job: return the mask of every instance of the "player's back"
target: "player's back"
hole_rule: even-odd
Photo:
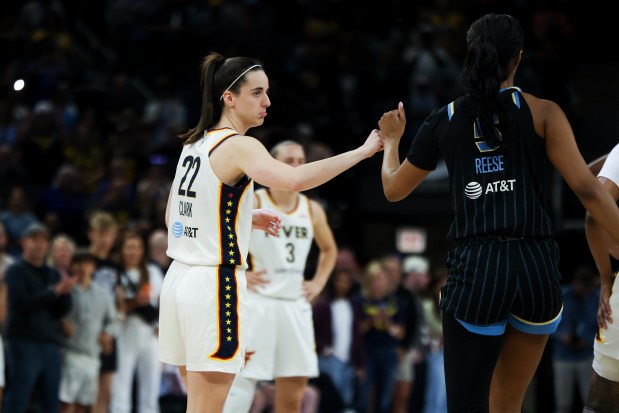
[[[495,118],[502,137],[500,144],[494,144],[484,136],[473,105],[468,95],[461,97],[432,115],[430,122],[434,122],[433,130],[437,137],[436,145],[444,157],[449,171],[455,218],[450,231],[450,238],[456,240],[491,235],[532,238],[545,238],[553,235],[553,228],[545,195],[545,170],[549,164],[545,151],[545,142],[536,132],[531,111],[519,88],[507,88],[500,93],[503,110],[500,116]]]
[[[247,255],[251,230],[253,205],[253,181],[245,177],[233,187],[221,182],[211,167],[209,156],[222,143],[227,139],[233,139],[237,133],[229,128],[208,130],[204,137],[193,144],[185,145],[178,162],[175,176],[171,189],[171,199],[168,232],[168,256],[185,264],[213,266],[222,265],[241,265],[246,267],[245,259]]]

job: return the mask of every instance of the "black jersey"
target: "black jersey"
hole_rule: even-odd
[[[544,174],[548,163],[545,151],[545,142],[535,131],[531,112],[519,88],[508,88],[501,91],[501,101],[504,111],[495,121],[502,137],[501,145],[493,146],[483,137],[474,107],[468,96],[461,97],[429,115],[417,133],[406,158],[414,165],[425,170],[434,170],[438,160],[442,155],[448,169],[454,218],[449,233],[449,238],[455,241],[487,236],[499,236],[519,238],[545,238],[553,236],[553,229],[549,214],[549,208],[544,196]]]

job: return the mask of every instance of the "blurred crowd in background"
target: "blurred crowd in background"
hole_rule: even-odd
[[[25,230],[35,222],[44,223],[51,241],[50,265],[66,275],[74,250],[91,245],[91,217],[102,211],[111,216],[118,231],[109,252],[120,273],[127,270],[122,257],[126,230],[139,235],[143,256],[137,261],[155,264],[162,277],[167,266],[164,211],[181,144],[176,135],[197,123],[200,107],[199,62],[211,50],[227,56],[244,55],[260,59],[269,78],[272,106],[264,126],[248,132],[268,146],[283,139],[295,139],[304,145],[309,162],[354,147],[366,137],[384,111],[404,101],[408,119],[404,149],[427,114],[463,93],[457,81],[469,23],[487,11],[507,12],[519,18],[527,31],[525,57],[517,82],[526,92],[557,101],[569,116],[576,131],[593,128],[577,84],[582,69],[571,62],[575,53],[587,57],[575,1],[456,2],[452,0],[363,2],[348,0],[319,1],[213,0],[123,0],[89,1],[32,0],[0,3],[0,220],[3,231],[0,253],[17,261],[24,253],[21,240]],[[363,175],[354,170],[308,193],[324,203],[340,247],[338,266],[324,295],[315,305],[317,343],[323,375],[309,388],[305,410],[329,412],[347,408],[361,409],[378,404],[386,396],[396,412],[412,411],[428,413],[444,411],[440,366],[441,335],[435,298],[445,276],[442,262],[377,248],[375,255],[359,248],[349,230],[362,217],[357,201]],[[379,322],[354,325],[346,350],[326,327],[333,301],[349,297],[361,320],[374,319],[377,310],[363,301],[381,302],[407,331],[400,341],[383,335]],[[537,393],[529,404],[530,412],[552,412],[554,398],[540,395],[554,384],[551,361]],[[596,147],[576,133],[587,160],[606,152],[616,143],[616,135],[596,133]],[[182,389],[174,372],[162,366],[161,395],[182,396]],[[568,361],[592,356],[590,345],[573,349],[575,341],[567,341],[568,350],[551,353]],[[350,366],[350,379],[335,377],[329,360],[334,354]],[[265,382],[257,396],[255,412],[268,408],[270,385]],[[377,393],[355,391],[355,384],[380,383]],[[577,407],[579,394],[571,382],[566,390]],[[576,315],[595,321],[595,315],[577,311]],[[379,360],[375,356],[389,353],[394,357]],[[594,291],[595,279],[584,283]],[[444,252],[426,251],[430,257]],[[369,162],[360,169],[376,166]],[[419,282],[416,273],[425,274]]]
[[[199,63],[205,54],[214,50],[226,56],[247,55],[261,60],[270,79],[272,105],[265,125],[250,132],[268,146],[284,138],[303,142],[310,161],[356,146],[375,127],[379,115],[402,99],[409,115],[408,140],[424,117],[435,107],[447,103],[461,92],[457,79],[465,43],[465,31],[472,20],[488,7],[487,1],[466,2],[466,6],[449,0],[419,2],[387,1],[377,5],[344,0],[323,2],[299,1],[114,0],[93,2],[36,0],[20,2],[2,2],[0,102],[0,209],[23,214],[25,208],[46,222],[54,233],[61,230],[83,243],[87,212],[94,209],[111,210],[123,225],[137,226],[144,231],[161,225],[167,190],[180,150],[177,134],[196,124],[200,109]],[[574,24],[559,5],[534,4],[540,11],[530,10],[526,1],[502,7],[522,19],[527,32],[526,57],[518,82],[524,90],[558,101],[570,114],[577,103],[570,94],[570,78],[577,66],[568,63],[575,45]],[[318,192],[337,208],[353,207],[357,185],[353,173]],[[12,241],[17,233],[11,225],[9,232]]]

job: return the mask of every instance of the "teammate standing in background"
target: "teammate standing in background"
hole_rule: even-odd
[[[610,256],[619,259],[617,248],[617,243],[612,241],[600,223],[587,212],[585,226],[588,244],[594,259],[601,278],[600,299],[597,317],[599,328],[594,344],[593,374],[585,407],[584,412],[599,413],[616,413],[619,408],[619,324],[614,323],[613,314],[619,314],[619,285],[618,278],[612,270]],[[615,201],[619,200],[619,144],[612,149],[609,155],[590,164],[590,168],[595,174],[599,169],[598,179]]]
[[[168,255],[174,260],[167,272],[162,289],[160,313],[160,361],[179,366],[185,381],[188,395],[187,412],[209,413],[221,411],[235,374],[239,372],[244,364],[246,345],[246,262],[252,225],[275,235],[279,229],[279,218],[273,213],[253,209],[253,181],[270,188],[301,192],[322,184],[382,149],[382,142],[377,131],[373,131],[361,147],[336,156],[296,167],[292,167],[274,159],[257,139],[245,135],[250,128],[262,125],[271,101],[268,96],[269,82],[261,64],[255,60],[243,57],[227,58],[212,52],[202,61],[203,108],[198,125],[181,136],[184,142],[166,209],[166,223],[168,227]]]
[[[311,304],[324,287],[335,265],[337,253],[337,247],[324,210],[319,203],[298,192],[263,188],[256,191],[254,206],[277,211],[282,218],[282,227],[277,237],[255,230],[251,234],[249,254],[252,271],[246,272],[248,288],[248,333],[247,350],[250,355],[243,370],[236,376],[224,407],[225,413],[246,413],[250,410],[257,382],[261,380],[275,380],[275,412],[300,412],[302,399],[309,377],[318,377],[318,364],[316,352]],[[271,154],[274,158],[293,167],[305,164],[305,154],[302,146],[294,141],[283,141],[272,147]],[[314,240],[319,248],[318,264],[313,278],[308,281],[303,281],[308,256]]]
[[[401,200],[413,191],[436,166],[440,156],[444,158],[448,167],[454,218],[448,237],[454,244],[447,256],[448,279],[441,296],[448,412],[480,412],[507,413],[520,412],[525,392],[537,368],[549,335],[554,332],[561,317],[562,302],[558,256],[550,210],[544,197],[545,168],[549,159],[589,212],[619,242],[619,211],[612,198],[590,172],[579,151],[570,125],[557,103],[533,97],[514,86],[514,78],[523,54],[524,30],[514,18],[508,15],[487,14],[475,21],[467,32],[467,50],[461,78],[467,94],[430,114],[416,134],[406,159],[401,163],[398,156],[398,145],[405,126],[405,115],[402,103],[396,110],[384,114],[379,124],[386,145],[381,174],[385,196],[391,201]]]

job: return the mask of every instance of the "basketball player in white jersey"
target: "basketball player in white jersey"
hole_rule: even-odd
[[[201,116],[197,126],[181,136],[183,145],[166,210],[166,223],[168,227],[168,254],[173,260],[164,280],[160,301],[160,361],[179,366],[188,394],[187,413],[213,413],[221,411],[235,374],[240,371],[244,363],[246,347],[246,261],[252,224],[275,235],[280,227],[275,213],[253,212],[253,180],[270,188],[292,191],[303,191],[324,183],[382,149],[382,140],[378,131],[372,131],[362,146],[336,156],[296,167],[292,167],[274,159],[257,139],[245,135],[250,128],[262,125],[270,104],[268,79],[260,63],[252,59],[241,57],[227,58],[212,52],[202,61],[203,104]]]
[[[324,210],[319,203],[298,192],[263,188],[256,191],[254,206],[277,211],[282,218],[282,227],[276,237],[253,230],[249,250],[252,271],[247,271],[248,292],[248,340],[247,351],[250,355],[242,371],[235,378],[224,407],[224,413],[246,413],[250,410],[257,381],[275,379],[275,412],[280,413],[300,412],[302,398],[309,377],[317,377],[318,367],[313,328],[311,303],[323,288],[336,263],[337,247]],[[305,164],[305,154],[301,145],[293,141],[284,141],[272,147],[271,154],[275,159],[294,167]],[[320,250],[315,275],[310,281],[304,281],[304,273],[308,255],[314,241]]]
[[[610,255],[619,260],[618,248],[616,244],[610,242],[608,236],[599,224],[587,213],[585,225],[587,240],[601,278],[600,302],[598,312],[599,331],[595,339],[594,346],[593,374],[585,407],[584,412],[599,413],[619,413],[619,323],[613,321],[613,314],[619,315],[619,277],[614,274],[611,265]],[[612,150],[609,154],[593,162],[589,165],[592,172],[597,174],[599,180],[615,201],[619,200],[619,143]]]

